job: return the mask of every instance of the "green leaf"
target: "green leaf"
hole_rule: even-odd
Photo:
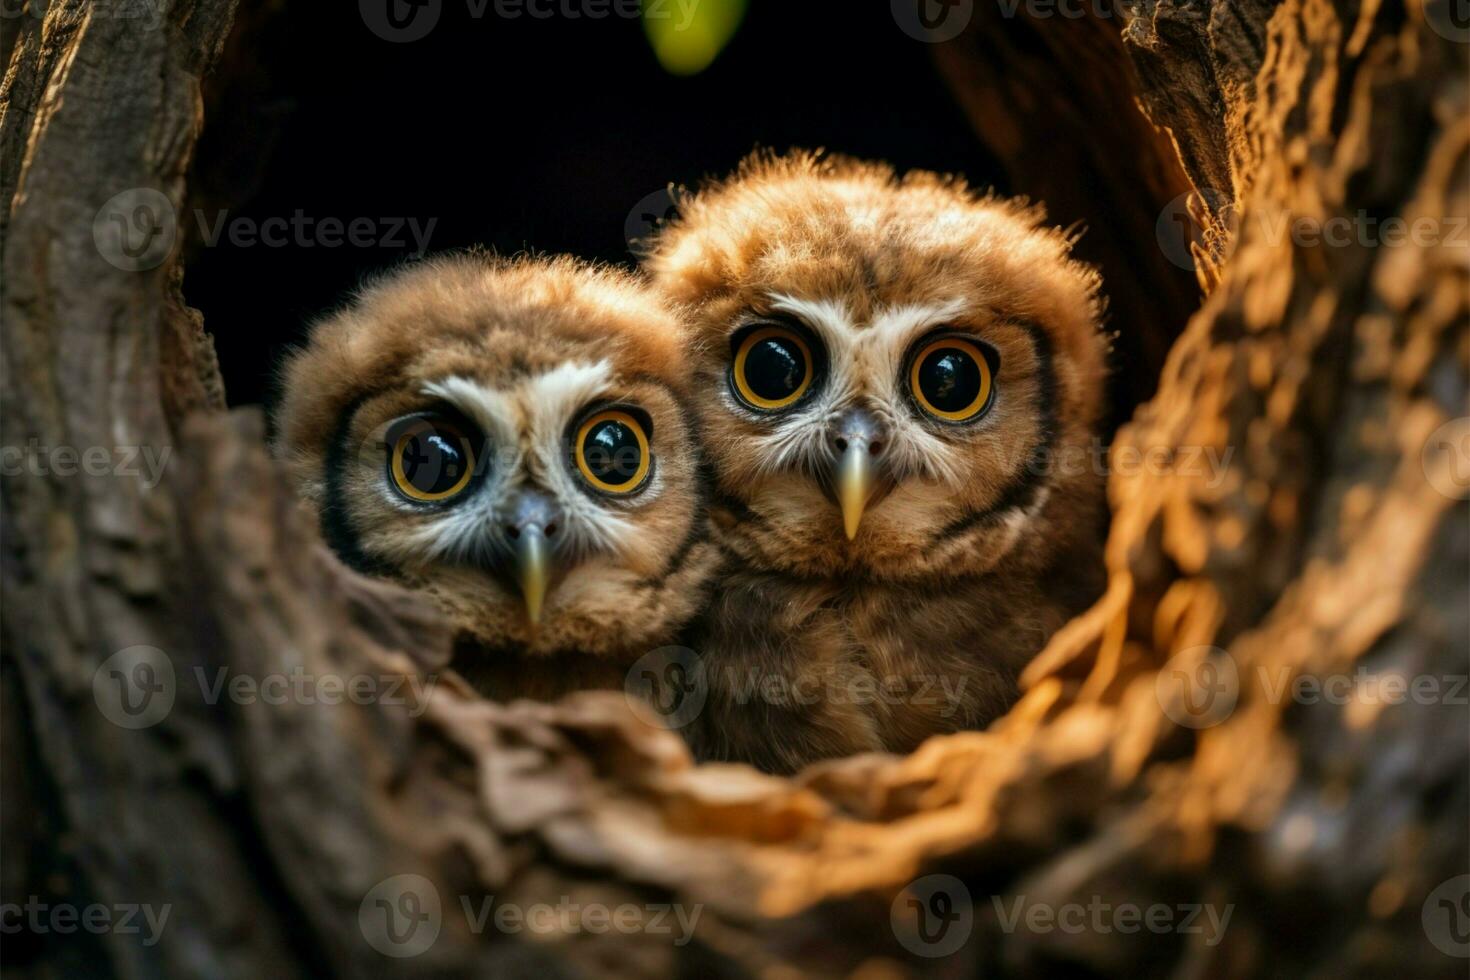
[[[745,13],[746,0],[641,0],[644,29],[656,56],[666,71],[677,75],[694,75],[708,67],[733,37]]]

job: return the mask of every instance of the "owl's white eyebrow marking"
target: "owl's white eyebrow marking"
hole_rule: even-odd
[[[843,345],[854,331],[851,315],[844,304],[834,300],[805,300],[785,294],[771,293],[768,297],[774,310],[787,313],[797,317],[805,324],[819,334],[829,349]]]
[[[861,337],[860,343],[890,352],[896,359],[916,337],[928,329],[954,319],[966,311],[969,304],[959,296],[936,304],[909,303],[882,308],[873,317],[866,331],[859,333],[846,305],[834,300],[806,300],[786,294],[772,293],[769,297],[773,309],[796,316],[819,334],[830,350],[853,344],[856,334]]]
[[[502,445],[516,445],[522,426],[538,430],[545,419],[554,420],[556,437],[572,414],[607,390],[611,386],[612,368],[606,358],[593,363],[568,361],[509,390],[496,389],[464,376],[451,376],[424,385],[420,392],[426,397],[445,401],[466,414],[482,428],[485,433]]]
[[[421,393],[427,397],[441,399],[463,412],[481,427],[482,431],[496,443],[502,445],[514,445],[515,433],[512,403],[504,394],[470,379],[459,376],[451,376],[424,386]]]
[[[552,419],[560,427],[571,421],[570,417],[609,389],[613,379],[613,367],[606,358],[592,363],[576,361],[560,364],[551,370],[532,379],[526,385],[526,394],[539,419]]]
[[[932,328],[954,320],[967,310],[969,304],[962,298],[956,297],[939,304],[905,304],[887,307],[879,311],[871,321],[869,332],[877,343],[892,351],[895,357],[900,356],[917,337]]]

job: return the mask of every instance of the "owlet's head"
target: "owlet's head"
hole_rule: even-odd
[[[1087,447],[1102,404],[1105,371],[1097,274],[1069,257],[1070,239],[1023,205],[974,195],[959,182],[920,172],[900,178],[883,166],[799,156],[749,159],[732,178],[682,202],[679,217],[656,239],[645,262],[662,293],[692,310],[696,409],[717,488],[713,516],[730,548],[755,566],[807,575],[899,580],[986,572],[1005,560],[1042,563],[1097,506],[1101,480],[1096,466],[1056,464]]]
[[[682,325],[666,306],[628,274],[561,259],[494,260],[478,255],[428,261],[366,287],[345,309],[320,324],[286,368],[278,441],[302,496],[317,508],[327,540],[350,565],[424,591],[440,604],[458,628],[484,644],[536,654],[570,651],[614,659],[637,655],[668,638],[697,612],[715,555],[706,538],[696,471],[696,447],[685,407],[688,397]]]

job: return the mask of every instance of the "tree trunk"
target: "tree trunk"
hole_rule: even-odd
[[[676,735],[643,726],[617,694],[584,695],[556,705],[484,703],[443,669],[450,641],[413,597],[351,574],[326,551],[267,455],[257,411],[227,412],[205,324],[182,303],[176,233],[201,112],[200,83],[232,27],[233,0],[162,0],[154,7],[51,0],[43,17],[10,18],[0,134],[4,211],[3,410],[3,873],[7,968],[24,975],[299,975],[851,972],[1036,975],[1061,965],[1108,975],[1463,976],[1470,943],[1470,711],[1466,707],[1470,370],[1466,38],[1442,3],[1158,2],[1086,17],[981,17],[938,55],[981,131],[1062,220],[1088,219],[1116,298],[1114,326],[1163,368],[1155,392],[1113,445],[1108,593],[1037,656],[1019,705],[993,730],[933,739],[912,756],[844,759],[784,781],[738,767],[692,767]],[[1199,231],[1186,250],[1209,297],[1180,333],[1167,320],[1183,301],[1164,229],[1192,185]],[[40,905],[167,908],[164,926],[65,931]],[[361,679],[370,694],[331,705],[269,696],[271,679]],[[1061,130],[1099,194],[1077,194],[1029,154]],[[478,918],[489,895],[496,908],[578,904],[584,917],[543,929]],[[586,910],[673,903],[676,913],[625,932]],[[1389,241],[1388,217],[1407,222],[1405,240]]]

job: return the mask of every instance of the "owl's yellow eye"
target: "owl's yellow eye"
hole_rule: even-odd
[[[952,422],[964,422],[976,419],[989,407],[993,389],[991,364],[977,343],[958,337],[943,337],[924,344],[911,361],[909,382],[913,398],[925,412],[937,418]]]
[[[398,492],[413,501],[427,503],[447,501],[463,492],[470,483],[475,467],[475,449],[472,441],[460,426],[446,419],[431,414],[400,419],[389,428],[386,441],[390,449],[388,470],[391,482]]]
[[[579,471],[590,486],[605,493],[626,494],[634,492],[642,486],[649,472],[651,461],[646,425],[629,412],[618,408],[595,412],[579,426],[574,443],[575,461]]]
[[[815,371],[811,352],[805,340],[793,330],[778,326],[756,328],[742,338],[736,350],[732,373],[732,382],[737,394],[744,403],[759,410],[772,411],[783,409],[797,402],[811,386]]]

